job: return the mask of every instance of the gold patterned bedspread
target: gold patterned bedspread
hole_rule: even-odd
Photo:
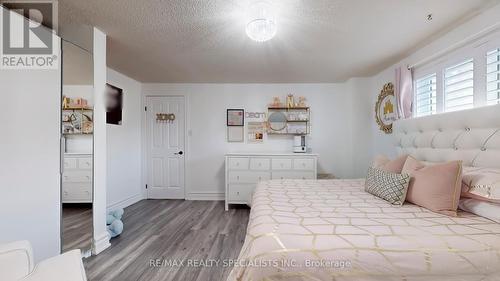
[[[228,281],[293,280],[406,280],[500,280],[500,224],[465,212],[459,212],[458,217],[449,217],[435,213],[411,204],[396,207],[364,191],[364,180],[274,180],[259,183],[253,195],[252,205],[246,238],[239,257],[229,277]]]

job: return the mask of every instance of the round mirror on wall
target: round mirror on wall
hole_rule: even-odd
[[[269,127],[272,131],[280,132],[281,131],[285,129],[287,125],[287,119],[286,115],[282,112],[274,112],[270,114],[268,119]]]

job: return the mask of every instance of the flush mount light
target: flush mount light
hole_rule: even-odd
[[[259,1],[254,3],[249,7],[248,12],[248,19],[246,27],[246,33],[248,37],[255,41],[260,42],[264,42],[269,40],[273,38],[276,34],[277,30],[276,25],[276,21],[274,13],[271,5],[264,1]]]

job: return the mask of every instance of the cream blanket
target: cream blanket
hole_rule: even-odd
[[[364,180],[278,180],[259,183],[254,193],[247,235],[238,260],[229,277],[228,281],[293,280],[406,280],[500,280],[500,224],[465,212],[459,212],[458,217],[447,217],[410,204],[396,207],[364,191]]]

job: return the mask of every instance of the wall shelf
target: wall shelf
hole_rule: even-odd
[[[271,124],[266,132],[270,135],[308,135],[310,132],[310,107],[276,107],[268,106],[268,121],[270,125],[272,121],[273,122],[277,122],[277,124],[285,124],[283,128],[279,131],[273,130]],[[272,115],[280,114],[281,111],[281,115],[275,116],[279,119],[270,120]],[[274,121],[279,120],[281,121]]]
[[[75,135],[93,135],[93,109],[85,107],[63,107],[62,110],[61,120],[62,128],[62,134],[66,136]]]

